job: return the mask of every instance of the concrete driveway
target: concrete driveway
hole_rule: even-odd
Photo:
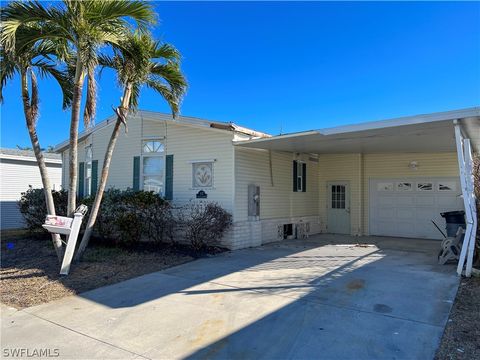
[[[141,358],[168,359],[172,358],[265,359],[428,359],[433,357],[440,339],[459,284],[453,266],[436,266],[437,241],[372,237],[358,238],[322,235],[306,240],[295,240],[227,253],[213,258],[206,258],[58,301],[22,310],[2,309],[2,356],[6,349],[47,349],[58,352],[61,358],[118,359]]]

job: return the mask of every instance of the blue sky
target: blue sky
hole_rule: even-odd
[[[215,120],[232,121],[238,124],[274,134],[334,126],[344,124],[453,109],[480,105],[480,2],[461,3],[433,2],[411,3],[339,3],[311,2],[297,3],[275,2],[212,2],[208,3],[158,2],[156,6],[160,21],[155,31],[156,36],[175,45],[183,54],[183,68],[190,85],[181,110],[182,114]],[[55,145],[68,137],[69,113],[61,110],[60,92],[53,82],[45,80],[40,83],[41,111],[38,130],[42,146]],[[19,82],[16,78],[4,91],[4,103],[1,109],[1,147],[30,146],[21,105]],[[97,123],[111,115],[111,105],[117,104],[120,90],[116,85],[113,73],[104,72],[100,81]],[[143,90],[140,108],[156,111],[169,111],[163,101],[149,90]]]

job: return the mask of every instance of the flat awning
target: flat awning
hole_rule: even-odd
[[[473,108],[393,119],[332,128],[322,129],[282,135],[267,138],[236,142],[236,146],[252,148],[303,153],[377,153],[412,152],[452,152],[456,151],[454,120],[458,120],[466,137],[471,139],[474,149],[478,152],[480,148],[480,107]]]

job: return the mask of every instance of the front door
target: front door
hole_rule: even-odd
[[[350,234],[350,198],[349,183],[345,181],[340,181],[336,182],[329,182],[327,186],[328,195],[327,214],[327,224],[329,233],[344,234]]]

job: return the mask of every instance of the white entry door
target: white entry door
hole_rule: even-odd
[[[344,234],[350,234],[350,194],[349,183],[345,181],[340,181],[336,182],[329,182],[327,185],[328,196],[327,213],[327,224],[329,233]]]
[[[458,178],[405,178],[401,179],[370,179],[369,212],[370,235],[376,235],[436,239],[442,239],[441,233],[436,229],[431,220],[435,221],[443,231],[445,227],[445,220],[440,216],[440,212],[463,210],[463,205],[460,186]]]

